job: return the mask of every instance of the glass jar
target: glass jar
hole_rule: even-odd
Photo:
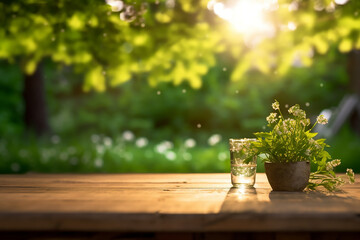
[[[255,182],[257,163],[257,156],[256,151],[251,145],[252,142],[257,141],[255,138],[244,138],[240,139],[229,139],[230,150],[231,172],[231,181],[233,186],[236,187],[244,186],[247,187],[252,187]]]

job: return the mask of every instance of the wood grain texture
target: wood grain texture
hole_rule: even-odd
[[[344,185],[341,192],[332,193],[322,192],[272,192],[264,174],[257,174],[257,181],[253,189],[231,189],[230,174],[68,174],[28,174],[24,175],[0,175],[0,231],[41,231],[45,230],[62,231],[131,231],[141,232],[173,231],[180,232],[273,231],[360,231],[360,183]]]

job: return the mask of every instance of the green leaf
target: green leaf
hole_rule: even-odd
[[[340,52],[344,52],[342,53],[349,52],[352,48],[352,43],[351,39],[347,38],[345,39],[343,39],[340,43],[339,48]]]
[[[101,92],[105,90],[105,78],[103,74],[103,70],[101,66],[97,66],[91,70],[86,74],[85,79],[84,90],[87,91],[88,91],[93,88],[94,89],[97,91]]]
[[[327,140],[323,138],[321,139],[317,139],[316,141],[318,144],[322,144]]]
[[[30,75],[34,73],[36,69],[37,65],[37,62],[36,61],[32,59],[33,60],[30,60],[25,63],[24,70],[27,75]]]
[[[271,133],[263,132],[258,132],[253,134],[256,136],[262,138],[268,138],[272,137],[272,134]]]
[[[308,138],[312,138],[316,136],[317,135],[319,134],[317,133],[312,133],[308,131],[305,132],[305,133]]]
[[[83,14],[79,13],[76,13],[72,15],[73,16],[69,18],[67,22],[70,28],[74,29],[75,30],[81,30],[83,29],[85,24],[84,19],[84,18]]]

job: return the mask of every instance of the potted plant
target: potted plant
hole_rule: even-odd
[[[325,143],[325,139],[315,139],[316,133],[311,132],[316,124],[327,124],[327,119],[322,115],[318,116],[314,124],[310,127],[310,119],[306,117],[306,112],[299,107],[299,105],[295,105],[288,109],[289,114],[289,118],[285,119],[281,111],[279,102],[275,100],[271,107],[278,112],[271,113],[266,119],[271,130],[268,132],[262,132],[254,133],[258,140],[251,145],[264,157],[266,175],[273,190],[278,191],[302,191],[307,187],[314,190],[317,186],[322,186],[329,190],[334,190],[344,182],[341,178],[336,176],[333,169],[340,164],[340,159],[331,160],[330,154],[324,149],[329,146]],[[350,182],[354,182],[354,174],[352,170],[348,168],[347,172]],[[318,165],[315,173],[310,173],[310,164]]]

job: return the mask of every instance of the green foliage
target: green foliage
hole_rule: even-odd
[[[283,76],[287,74],[295,64],[308,67],[316,63],[316,56],[327,54],[332,47],[336,47],[343,53],[360,48],[360,28],[360,3],[357,1],[350,1],[344,5],[336,5],[331,1],[290,1],[284,0],[279,2],[277,10],[268,12],[268,20],[276,29],[274,34],[271,38],[266,39],[255,45],[249,44],[237,55],[242,57],[236,64],[231,76],[232,81],[242,80],[246,76],[246,72],[252,69],[256,69],[266,75],[270,75],[274,73]],[[229,50],[235,48],[231,44]],[[291,24],[292,28],[287,27]]]
[[[25,74],[32,74],[40,61],[49,57],[55,62],[73,66],[77,71],[85,73],[84,84],[84,90],[104,91],[107,86],[115,86],[133,78],[134,74],[145,74],[150,85],[154,86],[160,82],[173,82],[176,86],[187,80],[192,88],[199,88],[202,84],[201,78],[215,63],[214,53],[221,50],[217,45],[220,40],[218,34],[211,33],[209,24],[199,19],[205,9],[193,4],[189,10],[189,1],[181,1],[182,8],[166,9],[164,1],[158,4],[154,1],[144,2],[133,2],[127,6],[134,8],[133,15],[139,14],[144,22],[140,25],[138,20],[132,23],[121,20],[117,14],[111,12],[111,7],[103,1],[93,0],[85,3],[66,0],[45,3],[26,0],[0,4],[0,34],[1,38],[0,57],[7,60],[20,63]],[[190,18],[195,20],[192,22],[186,22]],[[172,21],[171,25],[167,22]]]
[[[319,185],[330,191],[334,191],[344,183],[343,179],[335,175],[334,168],[341,164],[340,159],[331,160],[330,154],[323,149],[330,146],[325,143],[325,139],[313,139],[317,134],[310,131],[318,124],[327,124],[327,119],[322,115],[318,116],[313,126],[309,129],[306,128],[310,125],[310,119],[306,118],[306,112],[300,108],[298,104],[291,107],[288,111],[292,116],[285,120],[281,111],[279,102],[275,100],[271,107],[275,110],[278,110],[279,116],[275,113],[271,113],[267,118],[268,123],[272,130],[268,132],[261,132],[253,134],[258,138],[258,141],[252,142],[252,146],[259,152],[256,154],[263,154],[267,157],[263,160],[273,163],[281,163],[305,161],[310,162],[317,167],[316,171],[311,173],[309,182],[307,188],[314,191]],[[347,169],[347,174],[350,183],[355,183],[355,178],[354,173],[352,169]]]
[[[331,156],[323,149],[329,145],[325,144],[325,139],[319,139],[315,140],[314,137],[318,134],[310,132],[317,123],[325,124],[328,122],[321,114],[317,119],[313,126],[308,129],[311,120],[306,117],[306,112],[300,108],[298,104],[294,105],[287,110],[292,116],[286,119],[284,118],[280,109],[280,105],[278,101],[275,101],[272,105],[273,109],[278,111],[279,115],[278,117],[277,113],[272,113],[266,118],[268,122],[268,126],[272,128],[269,132],[261,132],[253,134],[258,138],[258,141],[253,143],[254,147],[259,150],[259,152],[266,155],[266,161],[277,163],[295,162],[304,161],[313,162],[317,163],[320,159],[325,162]]]
[[[126,12],[128,18],[120,19],[118,12],[112,12],[111,7],[101,0],[91,0],[86,3],[64,0],[53,2],[36,2],[28,0],[0,2],[0,35],[1,39],[0,58],[19,63],[24,73],[29,74],[35,71],[37,64],[45,58],[50,58],[55,62],[74,66],[77,71],[84,73],[84,90],[88,91],[92,89],[103,91],[109,86],[115,86],[133,79],[135,75],[143,74],[150,85],[154,86],[161,82],[171,82],[176,85],[187,82],[195,89],[202,87],[203,77],[215,65],[218,54],[225,55],[232,64],[228,69],[230,78],[234,81],[245,80],[249,72],[255,69],[268,76],[275,74],[283,76],[289,72],[294,63],[309,66],[315,63],[313,56],[326,54],[334,47],[345,53],[355,48],[360,48],[359,34],[360,18],[360,5],[358,1],[350,1],[343,6],[335,5],[331,2],[315,1],[278,1],[278,8],[267,13],[267,17],[276,30],[273,37],[263,39],[255,44],[249,44],[244,37],[232,31],[227,23],[207,9],[207,1],[195,1],[187,0],[177,1],[174,6],[170,6],[164,1],[123,1],[131,10],[131,14],[123,10],[120,14]],[[296,26],[289,30],[288,23]]]
[[[341,185],[346,182],[340,177],[336,176],[335,171],[334,173],[334,168],[341,164],[341,160],[337,159],[330,161],[326,161],[332,157],[327,153],[325,153],[321,161],[315,161],[318,169],[314,172],[310,172],[310,179],[307,188],[314,191],[317,187],[321,186],[330,191],[334,191],[338,189]],[[354,173],[352,169],[347,169],[346,174],[350,183],[355,183],[355,177]]]
[[[10,65],[0,61],[0,126],[0,138],[2,137],[14,135],[19,135],[23,132],[24,128],[21,118],[23,110],[23,104],[21,100],[22,88],[22,82],[18,80],[21,78],[18,66]]]
[[[134,138],[131,132],[127,132],[115,138],[94,134],[88,137],[83,136],[76,139],[63,139],[56,135],[36,141],[30,137],[23,139],[14,138],[0,139],[0,173],[15,173],[38,172],[58,173],[67,172],[105,172],[109,173],[128,172],[228,172],[230,167],[230,162],[228,159],[228,149],[226,145],[216,144],[209,147],[207,144],[196,146],[189,144],[189,139],[182,141],[179,139],[175,142],[170,141],[150,142],[144,137]]]
[[[360,146],[360,137],[354,133],[347,123],[336,136],[335,138],[329,139],[329,143],[332,147],[328,150],[331,156],[335,156],[336,158],[341,157],[343,163],[345,162],[347,166],[351,166],[356,172],[360,172],[360,169],[358,169],[357,164],[359,162],[357,156],[360,156],[360,148],[357,146]],[[335,168],[339,172],[346,172],[346,168],[343,164]]]
[[[44,64],[49,110],[54,135],[58,135],[62,140],[59,145],[52,145],[55,149],[55,157],[48,161],[44,160],[42,155],[38,154],[36,160],[24,159],[20,161],[18,155],[20,150],[30,148],[28,152],[39,152],[49,147],[48,143],[38,142],[34,139],[28,142],[23,142],[23,136],[21,91],[22,87],[20,74],[17,66],[1,63],[0,70],[2,74],[0,94],[4,99],[0,105],[0,113],[9,116],[2,121],[0,138],[9,142],[7,146],[12,145],[11,150],[3,159],[6,164],[1,172],[12,172],[10,164],[19,164],[23,171],[54,171],[54,165],[59,172],[90,171],[110,171],[110,168],[95,168],[92,161],[87,163],[79,161],[77,166],[72,166],[69,159],[60,165],[55,164],[57,157],[71,145],[76,149],[89,148],[89,137],[94,134],[108,136],[115,140],[126,130],[131,130],[138,136],[147,137],[153,146],[165,139],[175,142],[182,141],[190,137],[196,139],[199,144],[192,150],[199,158],[192,157],[193,167],[183,171],[189,171],[228,172],[228,168],[213,167],[218,165],[218,153],[228,153],[227,139],[249,137],[257,130],[264,126],[268,102],[275,97],[288,104],[295,102],[311,103],[309,115],[316,115],[326,106],[336,105],[346,91],[343,85],[346,79],[341,63],[343,59],[334,53],[334,57],[320,56],[310,72],[307,68],[295,68],[283,79],[267,79],[253,71],[244,82],[227,82],[228,71],[222,69],[228,66],[225,61],[206,75],[203,87],[199,90],[193,90],[186,84],[175,87],[170,84],[162,84],[152,89],[143,84],[142,79],[136,79],[102,93],[82,93],[82,75],[74,73],[71,67],[61,68],[49,61]],[[330,154],[338,158],[342,158],[343,164],[337,167],[338,172],[345,172],[343,165],[350,166],[356,171],[360,171],[360,166],[357,161],[359,138],[350,129],[346,128],[337,137],[331,140]],[[221,146],[214,148],[206,144],[209,137],[216,133],[222,136]],[[154,157],[150,162],[160,164],[161,171],[177,171],[174,165],[165,160],[163,165]],[[137,170],[130,166],[133,162],[127,162],[111,170],[122,172]],[[105,155],[103,161],[111,165],[117,159],[109,159]],[[155,166],[150,167],[146,164],[143,171],[154,171]],[[323,65],[330,66],[334,75],[324,70]],[[39,169],[32,161],[44,162]],[[144,150],[133,147],[129,151],[140,152]],[[258,172],[264,172],[262,164],[258,164]],[[318,80],[311,81],[313,75]],[[201,128],[197,128],[197,123],[201,123]],[[324,87],[319,87],[320,83],[324,83]],[[325,79],[319,78],[325,74]],[[292,81],[295,77],[299,81]],[[12,128],[16,131],[9,132]],[[199,159],[204,159],[203,163]]]

